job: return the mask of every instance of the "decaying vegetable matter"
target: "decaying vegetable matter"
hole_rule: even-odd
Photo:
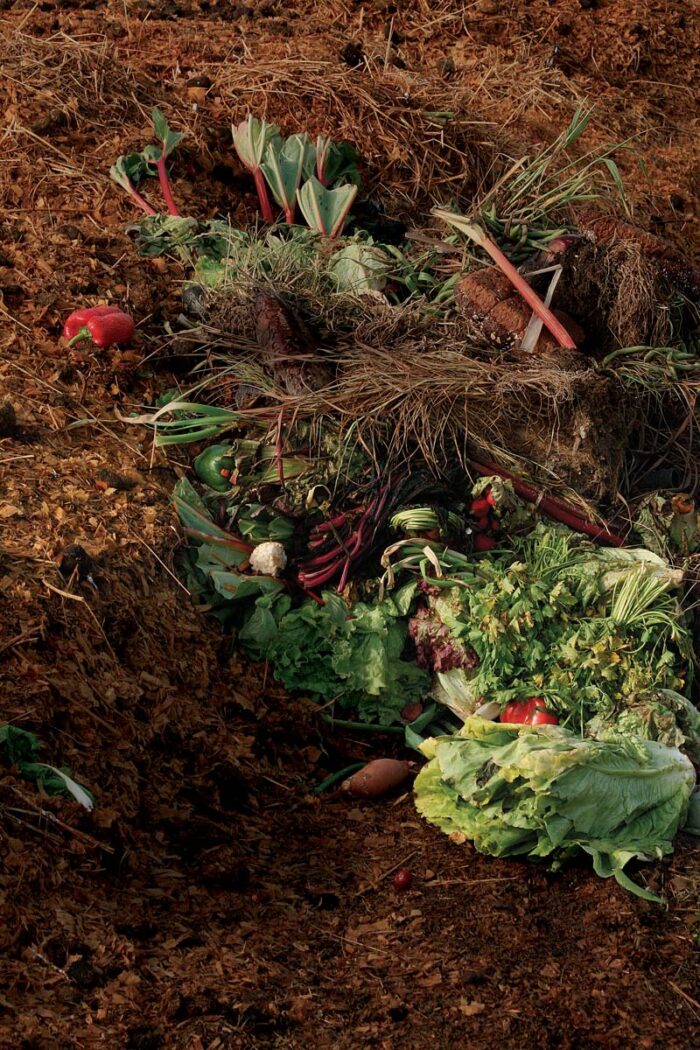
[[[694,272],[676,251],[623,220],[590,213],[604,173],[622,189],[611,150],[578,163],[569,157],[590,116],[578,110],[565,132],[538,157],[504,164],[478,199],[433,209],[429,228],[382,240],[358,204],[362,160],[348,147],[249,118],[233,129],[234,148],[253,180],[266,230],[242,230],[177,214],[164,166],[180,138],[153,112],[161,149],[119,159],[113,176],[145,207],[135,187],[155,163],[170,215],[149,215],[132,228],[143,255],[176,254],[186,267],[184,307],[174,338],[196,358],[190,381],[127,421],[152,428],[156,446],[195,445],[194,482],[182,477],[173,496],[186,539],[180,566],[194,600],[285,687],[319,703],[320,717],[336,727],[396,735],[431,758],[416,782],[418,808],[429,820],[497,855],[523,854],[563,861],[579,849],[592,855],[596,871],[651,899],[622,870],[630,859],[662,856],[686,822],[700,754],[700,714],[693,702],[697,513],[691,495],[649,493],[648,475],[661,467],[695,491],[695,402],[700,381]],[[411,768],[401,759],[382,758],[353,773],[344,786],[354,797],[377,798],[404,783]]]

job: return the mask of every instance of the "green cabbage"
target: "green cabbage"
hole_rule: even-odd
[[[556,868],[565,859],[582,850],[592,857],[594,869],[602,877],[614,876],[620,885],[646,900],[660,899],[631,880],[623,870],[631,859],[652,860],[672,852],[674,836],[685,823],[696,777],[691,761],[678,750],[656,742],[624,737],[602,741],[579,739],[561,726],[506,726],[472,716],[455,736],[427,740],[421,748],[430,759],[415,781],[416,805],[422,816],[448,834],[471,840],[479,851],[499,857],[519,855],[550,858]]]

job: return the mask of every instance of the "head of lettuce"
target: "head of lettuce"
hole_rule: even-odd
[[[522,855],[553,860],[555,866],[582,849],[592,857],[594,869],[602,877],[614,876],[620,885],[646,900],[659,901],[658,897],[631,880],[623,870],[631,859],[653,860],[673,851],[673,838],[686,821],[690,799],[696,783],[693,765],[678,749],[643,739],[620,737],[600,741],[578,738],[562,727],[501,724],[471,716],[457,735],[426,740],[421,749],[430,760],[415,781],[416,805],[422,815],[445,832],[471,840],[479,851],[499,857]]]

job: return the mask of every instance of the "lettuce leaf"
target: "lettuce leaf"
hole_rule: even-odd
[[[288,597],[278,600],[267,596],[258,600],[255,611],[237,637],[253,658],[270,660],[275,677],[289,690],[304,692],[320,700],[336,700],[342,707],[354,709],[361,719],[387,725],[398,720],[403,706],[426,697],[430,687],[430,676],[414,664],[401,658],[407,635],[406,623],[400,618],[408,597],[408,592],[372,605],[358,603],[351,608],[337,593],[325,592],[323,605],[307,599],[299,608],[291,609]]]
[[[468,718],[458,735],[431,740],[424,750],[431,758],[415,781],[416,806],[422,815],[446,833],[470,839],[479,851],[500,857],[518,855],[550,859],[556,868],[570,855],[583,851],[590,855],[597,875],[614,878],[625,888],[649,901],[660,899],[631,880],[623,870],[631,859],[652,860],[672,852],[674,835],[684,826],[696,780],[692,763],[678,750],[653,741],[623,737],[601,741],[577,738],[561,726],[507,726],[477,718]]]

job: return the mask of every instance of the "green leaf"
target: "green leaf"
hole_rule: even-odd
[[[155,216],[148,216],[127,226],[127,233],[136,233],[136,243],[140,255],[144,257],[156,257],[171,254],[181,256],[184,249],[194,249],[198,234],[199,225],[196,219],[180,216],[160,214]]]
[[[128,192],[140,182],[144,176],[156,174],[149,167],[142,153],[135,153],[120,156],[110,170],[110,178]]]
[[[575,143],[585,130],[590,120],[592,110],[586,111],[579,107],[575,112],[569,125],[564,135],[563,148],[568,148]]]
[[[298,191],[299,206],[309,226],[324,235],[333,238],[339,236],[358,191],[356,186],[342,186],[332,190],[326,189],[313,175]]]
[[[173,493],[172,502],[188,535],[196,541],[222,548],[228,552],[235,563],[240,564],[247,559],[252,546],[238,539],[219,527],[212,519],[205,505],[191,485],[183,478]]]
[[[336,280],[339,290],[361,295],[374,291],[381,291],[386,287],[390,264],[389,258],[382,249],[369,244],[351,241],[332,256],[329,265],[329,272]]]
[[[292,136],[284,141],[274,140],[268,144],[261,168],[276,201],[285,211],[289,222],[296,206],[296,194],[301,180],[307,146],[307,138],[306,133]]]
[[[548,857],[556,864],[580,850],[591,855],[595,872],[603,877],[613,876],[624,888],[650,901],[659,899],[630,880],[623,869],[634,857],[648,861],[672,852],[674,836],[684,825],[696,779],[691,762],[677,750],[654,742],[621,738],[603,742],[580,739],[560,726],[506,726],[478,718],[468,718],[458,735],[441,737],[427,742],[421,749],[432,758],[415,780],[416,806],[423,816],[448,834],[459,830],[482,852],[501,857],[526,854],[534,858]]]
[[[276,125],[268,124],[264,121],[260,121],[251,115],[244,121],[237,126],[232,126],[233,143],[239,157],[248,170],[254,173],[259,170],[269,144],[276,142],[280,139],[279,129]]]
[[[40,746],[36,735],[9,724],[0,726],[0,757],[9,764],[17,767],[22,776],[41,785],[44,791],[50,795],[65,794],[74,798],[89,810],[93,807],[93,797],[86,789],[72,779],[69,770],[59,768],[35,760]]]
[[[155,106],[151,114],[151,118],[156,136],[162,144],[163,153],[166,159],[176,148],[185,136],[181,133],[173,132],[170,128],[166,119],[160,110]],[[160,159],[160,154],[156,159]]]
[[[304,171],[305,177],[310,177],[314,174],[324,186],[331,187],[340,182],[352,183],[361,188],[361,178],[357,165],[359,155],[353,146],[347,143],[337,144],[325,136],[318,136],[315,152],[315,168],[307,162]]]
[[[626,201],[626,196],[623,181],[616,162],[611,158],[605,157],[603,159],[603,163],[608,170],[615,186],[623,202]]]
[[[262,595],[276,594],[284,589],[283,583],[279,580],[272,577],[260,576],[249,576],[237,573],[218,570],[212,570],[209,574],[216,590],[223,596],[231,600],[241,600]]]

